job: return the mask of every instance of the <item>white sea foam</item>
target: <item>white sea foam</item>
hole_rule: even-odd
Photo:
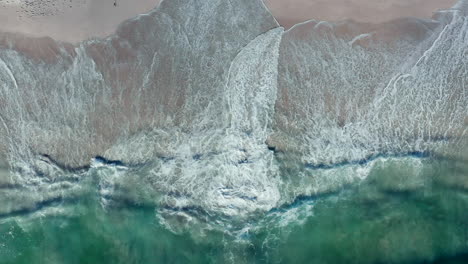
[[[430,28],[418,20],[403,21],[424,31],[420,37],[407,38],[408,32],[392,31],[398,37],[387,42],[379,38],[378,32],[339,34],[340,26],[329,22],[311,23],[310,35],[294,39],[296,27],[284,33],[266,11],[254,19],[259,23],[252,26],[245,23],[246,10],[240,10],[220,0],[196,3],[204,10],[217,11],[232,7],[239,15],[223,25],[211,19],[211,13],[197,14],[196,7],[186,4],[181,9],[166,1],[159,10],[124,23],[116,34],[104,40],[93,40],[71,48],[53,41],[55,49],[26,51],[13,47],[0,49],[0,149],[6,153],[13,171],[9,188],[0,189],[0,194],[10,198],[9,202],[0,205],[0,216],[40,211],[45,207],[90,194],[85,191],[96,187],[102,206],[106,208],[116,203],[157,207],[160,222],[175,232],[187,226],[199,225],[203,228],[237,228],[237,234],[246,234],[251,226],[240,228],[231,222],[258,214],[277,216],[279,225],[285,225],[313,212],[312,204],[302,208],[289,207],[300,197],[338,192],[348,185],[364,179],[387,159],[406,160],[405,156],[422,155],[456,143],[466,135],[468,120],[467,62],[468,40],[468,20],[464,12],[454,11],[452,17],[434,23],[438,25]],[[242,1],[244,7],[259,7],[254,1]],[[369,45],[351,45],[365,38]],[[280,212],[270,212],[279,207],[288,207]],[[101,154],[104,158],[89,160]]]

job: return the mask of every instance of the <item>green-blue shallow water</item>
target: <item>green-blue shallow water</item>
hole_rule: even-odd
[[[389,162],[376,162],[367,180],[320,196],[298,198],[294,203],[250,219],[245,224],[254,227],[237,236],[220,230],[205,230],[201,232],[170,232],[161,222],[154,207],[123,204],[103,207],[96,193],[91,188],[84,197],[75,201],[51,203],[46,209],[56,208],[58,212],[41,215],[41,211],[2,218],[0,224],[0,263],[192,263],[419,263],[468,263],[468,196],[466,171],[464,165],[451,160],[436,161],[426,160],[422,172],[416,177],[410,163],[396,160]]]

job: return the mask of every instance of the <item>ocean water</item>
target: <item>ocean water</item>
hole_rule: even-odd
[[[0,221],[0,254],[2,263],[466,263],[468,247],[468,223],[467,218],[468,198],[466,174],[468,170],[466,163],[448,159],[440,160],[412,158],[381,159],[374,162],[367,180],[323,195],[297,198],[294,202],[250,218],[226,229],[219,229],[202,226],[197,230],[195,225],[178,232],[171,231],[161,222],[158,210],[151,206],[122,202],[103,207],[95,179],[89,179],[82,196],[73,200],[52,202],[33,212],[19,212],[13,216],[2,217]]]
[[[0,263],[466,263],[468,259],[468,1],[461,0],[452,9],[436,11],[432,19],[403,18],[376,25],[351,21],[333,22],[309,20],[286,31],[278,25],[261,0],[166,0],[152,11],[122,23],[114,34],[104,39],[93,39],[74,45],[47,38],[34,38],[12,33],[0,33]]]

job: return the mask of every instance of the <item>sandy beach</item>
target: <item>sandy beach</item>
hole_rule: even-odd
[[[149,11],[159,4],[159,0],[105,0],[101,1],[81,0],[72,0],[68,1],[58,0],[37,3],[33,1],[9,0],[0,0],[0,31],[17,32],[35,36],[49,36],[55,39],[70,42],[76,42],[95,37],[103,37],[113,33],[118,24],[127,19]],[[281,25],[288,28],[297,23],[311,19],[334,21],[346,19],[351,19],[363,22],[382,22],[405,16],[430,17],[435,10],[452,7],[456,0],[390,0],[386,1],[358,0],[265,0],[265,3]]]

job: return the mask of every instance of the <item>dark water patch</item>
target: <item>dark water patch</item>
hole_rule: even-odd
[[[59,161],[51,156],[47,154],[40,154],[41,160],[45,162],[55,166],[65,171],[67,171],[73,173],[81,173],[86,171],[90,169],[90,164],[83,165],[79,166],[74,166],[68,165]]]
[[[319,193],[311,195],[300,195],[295,198],[291,203],[287,203],[275,208],[271,209],[268,213],[284,212],[291,209],[296,208],[318,201],[333,197],[337,197],[342,194],[354,187],[356,185],[350,184],[349,184],[336,189]]]
[[[278,153],[277,147],[276,146],[268,145],[267,146],[268,150],[269,150],[276,153],[277,151]]]
[[[408,152],[400,154],[388,153],[381,153],[369,156],[365,158],[357,160],[344,160],[344,161],[332,164],[324,164],[326,163],[317,164],[305,163],[305,167],[309,169],[334,169],[352,165],[364,165],[376,160],[380,158],[402,158],[407,157],[422,158],[426,158],[431,157],[431,152]]]
[[[468,252],[465,252],[450,256],[444,256],[437,259],[431,262],[421,262],[421,264],[464,264],[468,263]]]
[[[101,195],[101,198],[105,199],[108,203],[106,203],[106,207],[108,207],[114,209],[155,209],[157,205],[149,203],[145,202],[141,202],[134,199],[123,197],[118,197],[111,195]]]
[[[0,213],[0,219],[4,218],[8,218],[28,215],[42,210],[49,207],[52,207],[65,204],[73,204],[75,203],[80,199],[74,198],[55,197],[50,199],[41,201],[36,203],[32,206],[21,208],[17,208],[7,213]]]
[[[105,158],[102,156],[96,156],[94,159],[95,161],[106,165],[113,166],[126,166],[126,165],[123,161],[117,160],[113,160]]]
[[[12,189],[23,189],[24,187],[23,185],[19,184],[14,184],[6,183],[4,184],[0,184],[0,190],[5,189],[7,190]]]

